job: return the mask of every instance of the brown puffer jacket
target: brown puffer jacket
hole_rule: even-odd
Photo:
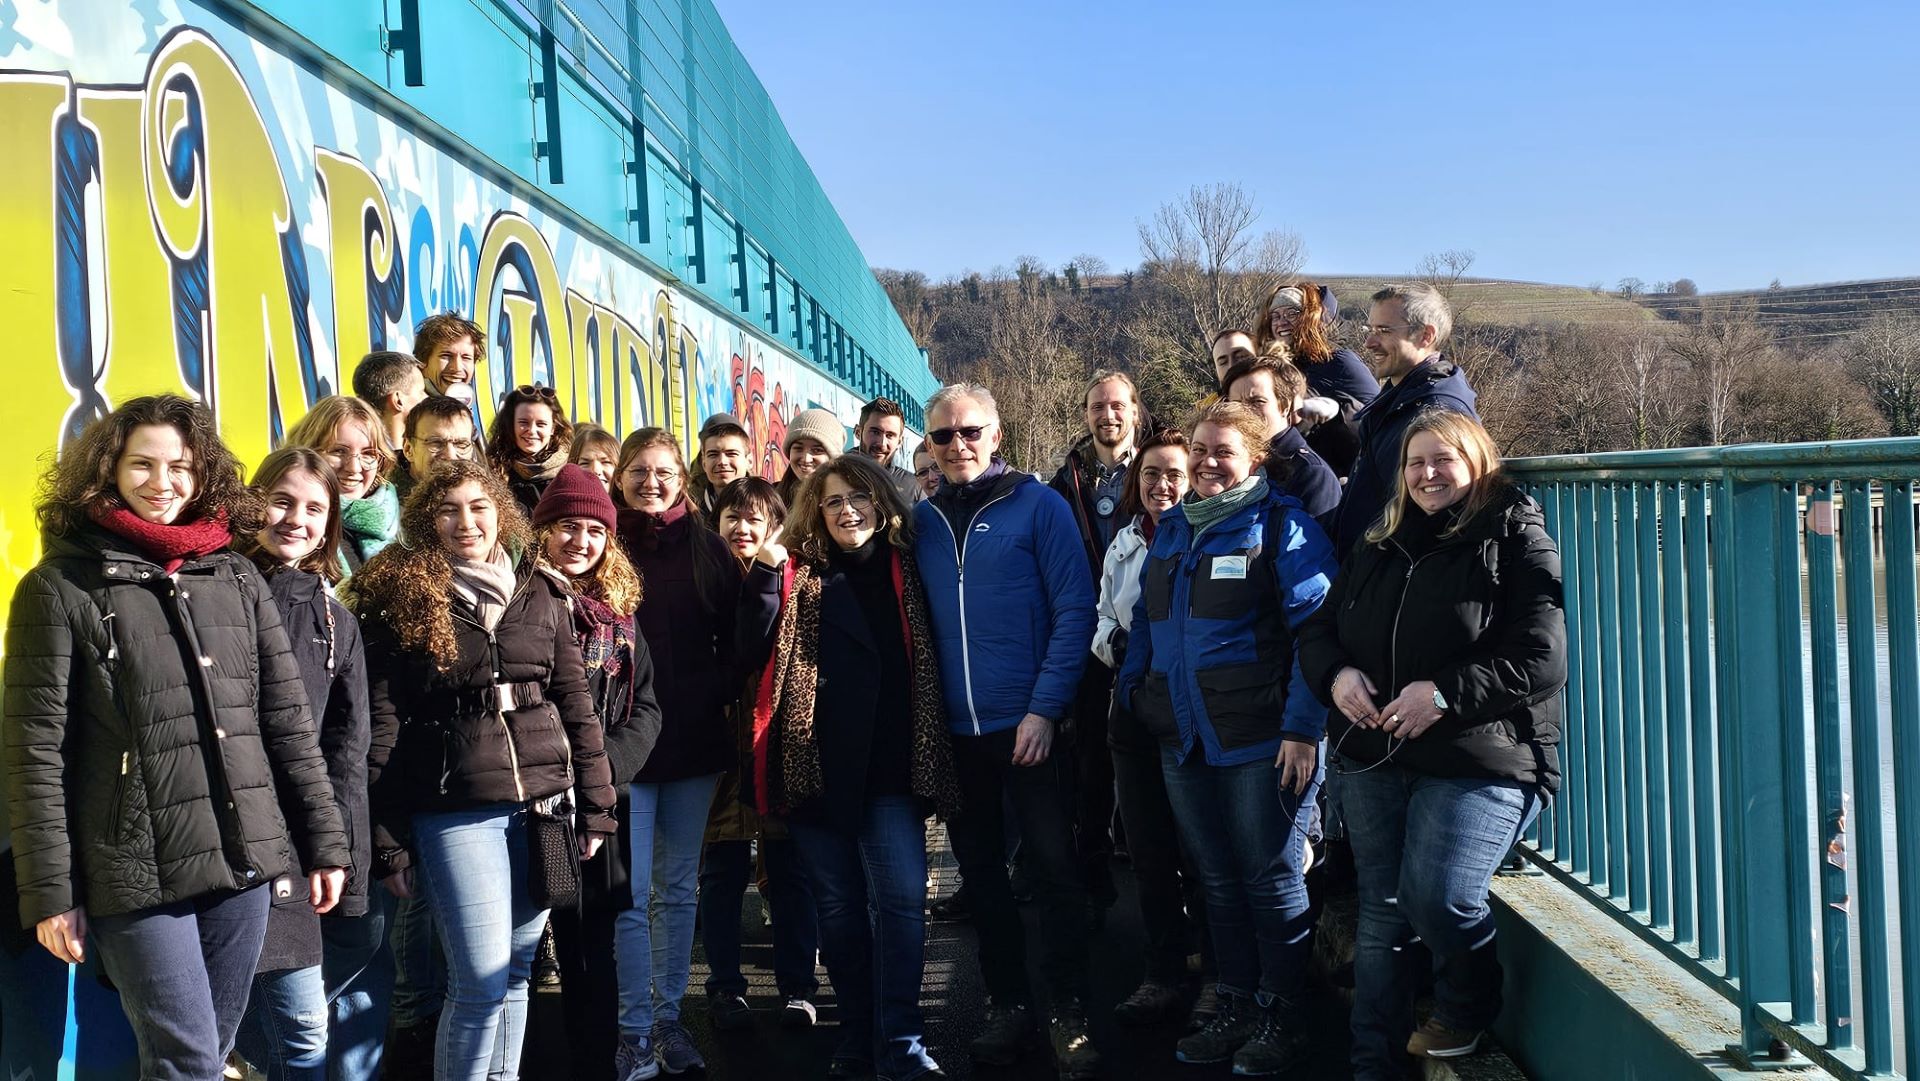
[[[372,726],[371,780],[376,878],[410,867],[411,818],[415,813],[456,810],[497,803],[524,803],[575,788],[579,804],[578,829],[611,835],[616,829],[611,775],[580,649],[574,635],[565,587],[524,558],[517,571],[517,586],[495,631],[487,632],[467,601],[450,597],[458,656],[447,671],[439,671],[428,654],[402,648],[376,597],[360,599]]]
[[[11,818],[21,918],[25,927],[79,906],[93,916],[125,914],[204,895],[262,884],[287,871],[349,866],[351,858],[298,671],[269,588],[249,562],[227,550],[186,562],[171,576],[110,532],[90,527],[69,536],[47,538],[45,559],[23,578],[14,597],[6,642],[4,739],[0,739],[0,768]],[[289,819],[301,858],[296,866],[289,845]]]

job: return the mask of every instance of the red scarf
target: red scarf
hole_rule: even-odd
[[[187,559],[212,554],[230,545],[232,538],[225,509],[218,510],[213,517],[172,524],[153,523],[141,518],[126,506],[95,509],[91,516],[96,523],[134,545],[139,552],[163,566],[165,573],[172,575]]]

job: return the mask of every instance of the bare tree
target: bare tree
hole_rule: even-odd
[[[1645,282],[1636,277],[1626,277],[1619,280],[1618,285],[1618,292],[1621,297],[1631,299],[1643,294],[1646,290]]]
[[[1692,279],[1683,277],[1671,282],[1671,291],[1674,295],[1682,297],[1696,297],[1699,291],[1697,285]]]
[[[1088,286],[1094,285],[1098,279],[1108,276],[1111,272],[1111,267],[1107,260],[1098,255],[1090,253],[1081,253],[1072,257],[1071,264],[1075,266],[1083,283]]]
[[[1848,338],[1843,347],[1848,370],[1866,389],[1894,435],[1906,436],[1920,434],[1920,318],[1912,314],[1882,314]]]
[[[1451,249],[1425,255],[1414,267],[1414,276],[1433,286],[1448,302],[1453,312],[1456,324],[1471,322],[1471,302],[1458,287],[1476,259],[1476,253],[1468,249]]]
[[[1741,367],[1764,357],[1772,348],[1771,335],[1758,323],[1752,303],[1703,307],[1698,323],[1688,325],[1671,339],[1669,350],[1691,370],[1703,412],[1705,434],[1713,446],[1726,443],[1731,432]]]
[[[1157,361],[1187,367],[1193,377],[1204,382],[1211,379],[1210,337],[1221,328],[1251,326],[1268,296],[1297,273],[1305,258],[1300,237],[1284,230],[1256,231],[1259,214],[1250,196],[1236,183],[1220,182],[1192,188],[1178,200],[1162,205],[1151,221],[1137,223],[1145,273],[1149,273],[1169,291],[1178,304],[1156,312],[1169,321],[1154,332],[1170,350]]]
[[[1018,468],[1036,472],[1047,468],[1056,454],[1066,446],[1080,417],[1072,405],[1084,375],[1084,366],[1069,345],[1057,294],[1039,291],[1014,293],[994,315],[985,366],[987,383],[996,390],[1004,438],[1001,452]]]
[[[886,268],[874,268],[872,272],[887,294],[900,318],[917,344],[926,347],[931,344],[938,313],[927,278],[922,272],[897,270]]]

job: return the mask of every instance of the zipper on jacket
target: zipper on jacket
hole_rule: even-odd
[[[130,772],[131,750],[123,750],[120,760],[120,768],[114,783],[110,805],[111,815],[108,840],[111,845],[118,846],[124,834],[125,817],[123,805]]]
[[[974,700],[971,676],[970,649],[966,614],[967,610],[964,583],[964,546],[961,542],[959,534],[938,504],[932,507],[947,526],[955,544],[958,598],[960,615],[961,647],[965,693],[974,736],[981,735],[982,731]],[[968,529],[992,505],[1012,494],[1011,490],[986,502],[967,520]]]
[[[469,623],[483,630],[488,640],[488,662],[492,685],[496,695],[495,712],[503,730],[517,799],[524,803],[527,798],[512,732],[498,697],[503,675],[496,632],[486,628],[477,621],[455,612]],[[503,607],[502,619],[526,590],[532,579],[529,577],[521,582]],[[451,760],[444,768],[441,783],[441,793],[445,795]]]
[[[1405,573],[1401,595],[1397,603],[1390,635],[1388,683],[1390,688],[1397,688],[1397,665],[1398,633],[1401,617],[1410,588],[1414,572],[1418,565],[1434,553],[1430,551],[1416,558],[1395,540],[1395,547],[1400,549],[1401,553],[1409,558],[1409,565]]]

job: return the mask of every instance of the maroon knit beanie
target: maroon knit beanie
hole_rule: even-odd
[[[584,518],[602,522],[610,531],[616,527],[616,509],[606,489],[596,477],[578,465],[569,464],[561,467],[547,487],[533,510],[532,525],[536,527],[567,518]]]

